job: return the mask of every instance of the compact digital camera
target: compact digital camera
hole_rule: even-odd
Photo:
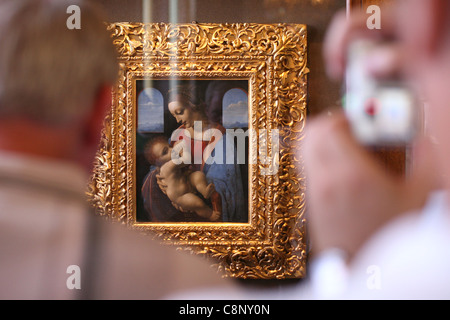
[[[345,89],[346,93],[344,107],[355,137],[364,145],[373,146],[400,146],[409,144],[417,133],[419,125],[419,101],[413,90],[403,83],[393,80],[381,81],[371,76],[364,68],[366,54],[377,44],[373,42],[360,40],[350,44],[347,64]]]

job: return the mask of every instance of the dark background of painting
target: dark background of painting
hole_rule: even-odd
[[[136,133],[136,222],[151,222],[148,214],[143,205],[143,201],[141,189],[144,179],[149,172],[150,166],[144,155],[144,147],[147,141],[156,135],[164,135],[169,139],[173,131],[179,127],[175,119],[168,110],[167,93],[171,86],[189,83],[190,81],[194,82],[198,90],[197,94],[206,104],[207,114],[211,120],[222,124],[222,100],[224,95],[229,89],[236,88],[240,88],[244,90],[248,93],[248,80],[158,80],[148,79],[144,80],[136,80],[136,96],[135,98],[136,108],[138,108],[137,99],[141,91],[149,87],[157,89],[163,94],[164,102],[164,133]],[[243,164],[241,167],[241,172],[245,196],[248,200],[248,166]],[[214,89],[207,92],[208,87]],[[136,124],[138,114],[136,109]],[[244,131],[249,128],[243,128]],[[248,159],[248,153],[245,158]]]

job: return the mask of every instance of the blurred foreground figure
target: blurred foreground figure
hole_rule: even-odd
[[[249,297],[267,299],[450,299],[450,205],[449,201],[450,171],[450,0],[395,0],[392,11],[382,8],[382,30],[369,30],[366,23],[369,16],[364,12],[358,13],[347,19],[344,14],[338,15],[330,27],[325,43],[325,59],[330,77],[342,81],[346,66],[347,46],[357,38],[375,39],[383,43],[367,59],[366,67],[374,76],[384,78],[399,78],[416,88],[427,103],[425,112],[426,128],[425,136],[417,138],[412,147],[412,166],[406,177],[398,177],[387,171],[352,135],[349,124],[342,113],[328,114],[309,121],[302,151],[307,179],[307,208],[309,232],[311,237],[312,251],[307,279],[298,285],[284,290],[250,292]],[[213,292],[200,293],[195,298],[212,297]],[[216,292],[217,297],[224,297],[220,292]]]
[[[15,0],[0,2],[0,299],[161,299],[186,290],[228,284],[213,270],[196,257],[154,243],[144,236],[138,235],[122,226],[101,221],[90,212],[85,201],[85,192],[93,159],[96,152],[105,115],[110,107],[112,86],[115,82],[118,69],[115,52],[98,11],[82,1]],[[66,11],[71,4],[81,7],[81,29],[68,30],[66,22],[70,15]]]
[[[450,92],[450,2],[446,0],[402,0],[394,2],[395,6],[392,11],[382,10],[382,30],[368,30],[366,24],[367,14],[356,15],[347,20],[343,15],[337,17],[330,27],[325,47],[325,57],[330,76],[336,79],[342,79],[346,64],[346,48],[356,38],[366,38],[389,41],[378,47],[367,60],[367,68],[375,77],[399,77],[416,88],[428,104],[425,112],[427,123],[426,137],[419,138],[413,147],[412,168],[405,180],[390,174],[356,142],[343,115],[323,116],[310,122],[304,150],[305,165],[308,182],[308,214],[314,254],[311,265],[310,291],[296,291],[310,298],[391,299],[450,299],[450,249],[450,208],[448,191],[450,184]]]

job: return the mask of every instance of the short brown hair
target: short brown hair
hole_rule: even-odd
[[[117,53],[105,23],[105,18],[99,9],[89,2],[80,0],[2,0],[0,4],[0,117],[19,116],[51,124],[61,124],[81,118],[88,112],[101,86],[115,83],[118,73]],[[81,29],[69,29],[66,24],[69,17],[67,10],[70,5],[78,5],[81,13]]]

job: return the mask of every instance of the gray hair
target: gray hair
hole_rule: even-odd
[[[58,125],[79,119],[89,112],[97,93],[102,86],[115,83],[118,73],[117,53],[104,23],[105,19],[97,8],[84,1],[70,0],[0,0],[0,117],[23,117],[54,125]],[[66,20],[72,15],[66,11],[70,5],[78,5],[81,10],[81,29],[68,29]]]

